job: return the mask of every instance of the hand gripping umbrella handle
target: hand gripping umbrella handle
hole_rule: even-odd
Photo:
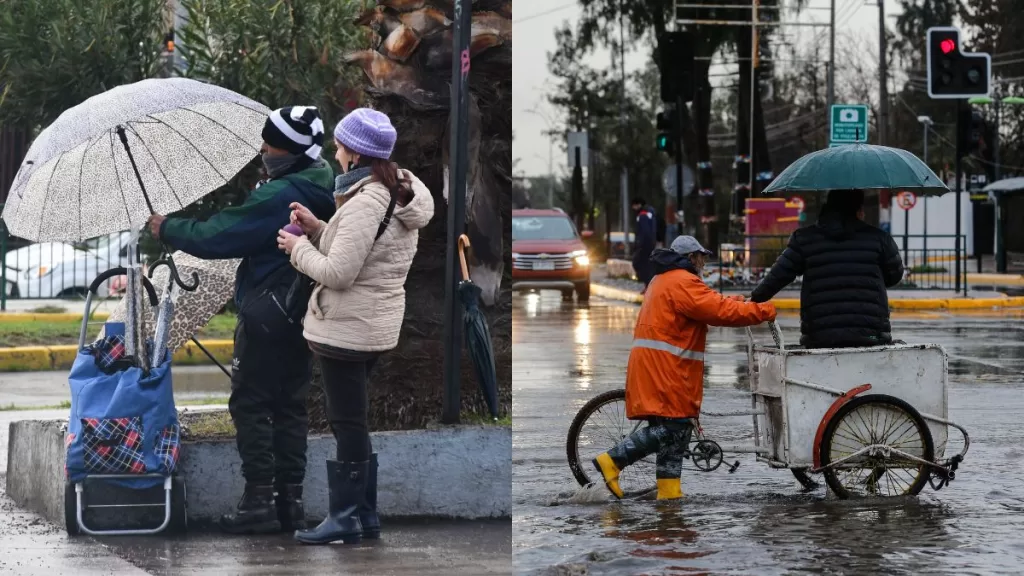
[[[467,235],[464,234],[459,237],[458,241],[459,255],[463,280],[466,281],[470,280],[469,272],[465,252],[466,248],[471,248],[471,244]]]

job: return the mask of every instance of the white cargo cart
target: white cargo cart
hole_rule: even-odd
[[[775,468],[789,468],[806,488],[814,485],[808,474],[822,473],[831,492],[841,498],[864,496],[885,497],[917,494],[928,484],[938,491],[953,479],[970,445],[966,430],[948,419],[947,390],[947,357],[942,347],[934,344],[901,344],[864,348],[820,349],[787,348],[776,324],[769,324],[776,345],[758,345],[748,328],[747,354],[752,407],[749,411],[725,413],[704,412],[701,418],[751,416],[753,423],[753,446],[723,446],[705,437],[699,425],[688,455],[699,470],[712,471],[722,465],[725,453],[754,453],[757,460]],[[625,419],[625,390],[612,390],[593,399],[580,410],[570,428],[567,449],[570,466],[581,486],[600,479],[589,463],[592,458],[616,444],[645,422]],[[654,455],[625,469],[619,482],[630,495],[646,494],[654,485]],[[949,458],[945,457],[951,426],[963,434],[962,448]]]

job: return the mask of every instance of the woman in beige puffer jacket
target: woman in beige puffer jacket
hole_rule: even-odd
[[[367,379],[380,354],[397,347],[405,309],[405,282],[417,248],[418,233],[433,217],[434,202],[429,190],[417,177],[389,161],[397,135],[386,115],[366,108],[354,110],[339,123],[334,133],[343,174],[336,179],[337,211],[328,223],[321,222],[301,205],[293,204],[292,220],[306,235],[300,238],[281,231],[279,245],[291,255],[292,266],[316,282],[304,322],[304,335],[320,362],[327,402],[328,417],[337,442],[337,460],[327,460],[331,514],[315,529],[296,532],[295,538],[304,543],[357,542],[362,538],[380,538],[380,526],[376,511],[376,456],[372,453],[367,424],[368,403]]]

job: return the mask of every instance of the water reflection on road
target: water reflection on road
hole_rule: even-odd
[[[927,488],[920,497],[900,500],[833,501],[820,490],[805,494],[786,471],[771,470],[744,455],[737,473],[683,471],[683,488],[689,497],[682,503],[612,502],[600,491],[579,491],[566,464],[565,437],[572,416],[592,396],[621,386],[637,307],[601,301],[581,307],[547,295],[516,297],[513,314],[514,545],[517,574],[657,574],[734,573],[778,574],[798,572],[860,574],[1019,574],[1024,557],[1024,430],[1024,315],[1019,312],[992,312],[954,315],[927,312],[894,314],[894,335],[911,343],[931,342],[943,345],[950,356],[949,416],[972,432],[972,447],[954,483],[939,493]],[[725,411],[749,407],[744,331],[713,328],[709,334],[705,410]],[[702,422],[712,438],[749,438],[751,424],[747,417]],[[788,341],[797,339],[798,317],[780,317]]]

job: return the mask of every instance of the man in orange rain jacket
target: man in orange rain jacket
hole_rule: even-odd
[[[627,466],[657,451],[657,499],[676,499],[682,497],[680,482],[682,464],[695,418],[699,417],[703,393],[704,353],[708,326],[745,327],[776,319],[774,304],[744,302],[742,296],[725,297],[709,288],[702,280],[701,272],[711,252],[705,249],[691,235],[675,238],[670,250],[658,249],[651,255],[655,276],[647,290],[634,331],[634,338],[628,364],[626,390],[627,418],[648,420],[649,425],[636,431],[617,446],[592,461],[602,475],[609,490],[618,498],[624,497],[618,482],[619,473]]]

